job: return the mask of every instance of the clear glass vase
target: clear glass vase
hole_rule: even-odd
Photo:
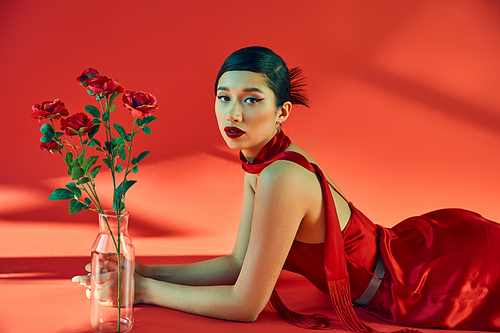
[[[91,253],[91,327],[96,332],[127,332],[132,328],[134,321],[134,314],[133,310],[134,294],[135,249],[131,239],[128,234],[128,228],[129,212],[124,212],[119,216],[113,211],[105,211],[105,214],[99,214],[99,233],[94,242]]]

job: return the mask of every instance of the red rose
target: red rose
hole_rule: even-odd
[[[88,85],[88,80],[95,77],[98,77],[99,75],[98,71],[92,68],[87,68],[82,74],[76,78],[77,82],[81,84],[82,86],[87,87]]]
[[[157,107],[157,98],[153,95],[147,92],[139,91],[126,91],[123,95],[122,99],[124,103],[124,107],[129,110],[134,118],[141,118],[151,116],[152,112],[156,111]]]
[[[91,131],[95,125],[91,121],[86,114],[82,113],[77,113],[67,118],[63,118],[60,122],[61,128],[66,135],[71,136],[81,134],[85,134]]]
[[[116,92],[121,93],[123,92],[123,86],[113,79],[109,79],[108,77],[104,76],[99,76],[88,79],[87,84],[87,88],[95,94],[108,94]]]
[[[41,142],[40,147],[41,150],[46,151],[53,153],[53,152],[61,150],[64,147],[55,141],[51,140],[50,142],[44,143],[46,142]]]
[[[62,116],[66,116],[70,114],[69,113],[65,106],[63,101],[59,99],[55,99],[54,101],[45,101],[40,104],[36,104],[32,106],[33,113],[32,111],[31,117],[40,121],[42,119],[48,119],[53,118],[58,119]]]

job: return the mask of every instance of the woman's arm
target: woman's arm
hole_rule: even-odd
[[[136,281],[141,301],[195,314],[229,320],[246,321],[254,321],[267,303],[287,256],[301,221],[307,209],[308,195],[307,187],[304,183],[308,178],[304,176],[305,169],[286,161],[277,161],[263,171],[259,178],[255,192],[251,222],[242,219],[236,245],[232,255],[237,260],[243,260],[240,272],[234,285],[200,286],[189,286],[170,283],[141,277]],[[244,210],[249,211],[244,203]],[[244,246],[247,239],[249,246]]]
[[[149,265],[142,265],[136,262],[136,272],[144,277],[166,282],[185,285],[199,286],[206,285],[221,285],[234,284],[239,274],[241,267],[240,263],[231,255],[228,255],[208,260],[186,264]]]

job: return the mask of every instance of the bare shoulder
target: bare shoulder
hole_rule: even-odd
[[[340,189],[335,183],[325,170],[321,167],[311,155],[304,150],[298,146],[294,144],[291,144],[287,150],[296,152],[304,156],[309,162],[317,165],[323,172],[323,173],[331,186],[331,187],[335,189],[337,193],[341,193],[343,195]],[[335,192],[334,195],[335,197]]]
[[[287,188],[291,188],[304,185],[311,181],[311,179],[315,178],[314,174],[309,171],[298,164],[287,160],[277,160],[263,170],[258,178],[258,184],[267,183],[284,186]]]
[[[294,205],[293,210],[300,214],[300,218],[304,217],[312,210],[320,210],[321,206],[313,203],[321,203],[321,188],[315,174],[296,163],[285,160],[278,160],[271,164],[262,171],[258,178],[255,193],[273,202],[275,207],[287,204],[287,209],[293,209],[289,206]]]

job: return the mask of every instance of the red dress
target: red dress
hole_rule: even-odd
[[[417,327],[435,327],[439,328],[500,331],[500,224],[490,221],[475,213],[460,209],[443,209],[407,219],[391,228],[376,225],[350,203],[351,217],[345,229],[341,232],[331,191],[325,177],[320,169],[298,153],[285,151],[291,142],[280,130],[249,165],[241,154],[243,170],[252,173],[258,173],[275,160],[288,160],[298,164],[316,174],[322,188],[326,223],[324,244],[306,244],[294,241],[283,269],[298,273],[304,276],[323,292],[330,295],[334,309],[345,327],[354,332],[377,332],[360,322],[352,308],[352,302],[365,298],[362,308],[381,319],[392,323]],[[320,328],[323,324],[311,323],[315,316],[303,316],[287,309],[274,291],[269,304],[287,321],[300,326]],[[372,288],[374,281],[378,282],[372,296],[365,297],[366,292]],[[386,272],[381,275],[379,269],[380,261]]]
[[[453,329],[488,330],[500,331],[500,224],[487,220],[476,213],[459,209],[445,209],[410,218],[390,228],[375,225],[350,203],[352,215],[348,224],[343,232],[351,290],[351,297],[353,301],[359,298],[371,280],[379,250],[386,270],[382,283],[372,299],[361,308],[381,319],[392,323],[417,327],[436,327]],[[284,268],[304,276],[322,291],[329,294],[323,264],[323,244],[307,244],[294,242],[287,259]]]

